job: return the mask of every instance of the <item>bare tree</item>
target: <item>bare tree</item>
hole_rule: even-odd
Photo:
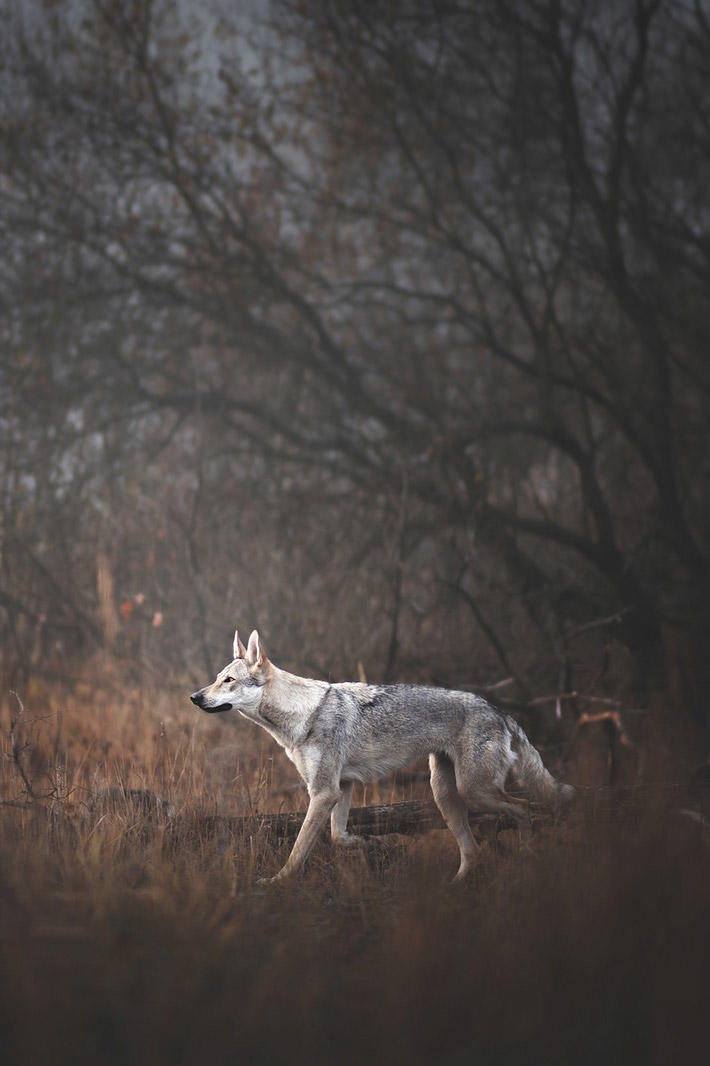
[[[641,1],[620,13],[611,5],[524,2],[277,4],[248,55],[259,57],[257,74],[246,74],[228,37],[214,79],[162,3],[97,2],[80,28],[60,19],[41,36],[19,28],[9,41],[15,109],[3,116],[2,218],[9,255],[2,281],[10,359],[0,385],[16,430],[7,465],[25,464],[33,496],[37,469],[52,469],[47,518],[35,526],[38,542],[65,505],[67,530],[81,514],[87,533],[97,525],[97,485],[113,495],[138,542],[158,498],[191,575],[190,619],[198,622],[221,579],[228,545],[207,547],[210,528],[234,515],[246,554],[258,560],[260,543],[321,546],[306,568],[316,587],[323,550],[334,554],[313,604],[338,603],[355,565],[395,595],[394,625],[377,632],[372,648],[391,677],[414,653],[432,618],[454,611],[519,678],[570,672],[569,631],[601,618],[634,653],[637,683],[655,684],[680,667],[690,700],[700,706],[708,669],[701,638],[708,624],[708,377],[704,349],[708,276],[708,113],[702,73],[710,57],[710,34],[700,5]],[[294,578],[291,559],[269,552],[269,574],[251,594],[254,610],[276,604]],[[92,616],[95,585],[77,578],[74,619]],[[15,499],[4,523],[4,560],[28,505]],[[351,579],[354,613],[386,614],[370,587],[360,599]],[[55,574],[61,565],[61,536],[33,556]],[[21,611],[38,613],[38,600],[2,585]],[[91,551],[88,537],[68,551],[75,566]],[[172,478],[187,494],[170,501]],[[470,669],[461,655],[448,676]]]

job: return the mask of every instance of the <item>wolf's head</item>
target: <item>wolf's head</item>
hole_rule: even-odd
[[[208,713],[237,710],[247,713],[257,710],[261,700],[263,688],[268,678],[270,663],[264,651],[258,632],[254,630],[251,635],[246,649],[242,643],[236,630],[234,635],[233,652],[233,660],[219,672],[214,682],[192,694],[190,698],[193,703]]]

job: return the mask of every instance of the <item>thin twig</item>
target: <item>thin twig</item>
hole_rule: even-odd
[[[483,688],[480,690],[488,693],[492,693],[510,685],[516,683],[516,678],[511,676],[494,683]]]
[[[17,701],[19,708],[17,715],[11,719],[10,726],[11,754],[12,761],[15,766],[30,797],[34,800],[38,798],[36,795],[22,763],[22,753],[27,749],[28,745],[20,745],[15,731],[18,722],[25,710],[23,702],[18,693],[12,690],[11,693]]]
[[[616,613],[578,626],[564,633],[565,640],[570,640],[586,632],[596,628],[601,628],[613,624],[620,624],[624,615],[630,611],[630,607],[624,607]]]

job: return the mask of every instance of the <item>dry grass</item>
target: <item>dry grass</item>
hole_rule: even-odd
[[[509,839],[485,853],[476,882],[456,891],[446,884],[456,865],[456,848],[448,834],[438,832],[352,853],[317,847],[302,878],[270,892],[254,888],[255,876],[276,871],[288,849],[267,839],[210,835],[199,815],[306,806],[294,772],[266,736],[246,724],[196,716],[182,692],[164,693],[156,702],[101,681],[69,694],[32,687],[22,695],[27,709],[14,726],[15,750],[36,798],[28,807],[26,789],[12,756],[11,723],[18,705],[9,697],[0,711],[5,756],[0,783],[0,945],[0,1029],[5,1063],[21,1064],[194,1064],[359,1061],[374,1056],[381,1063],[605,1063],[697,1061],[702,1045],[710,947],[710,852],[695,829],[669,817],[665,792],[632,818],[579,816],[538,834],[529,853]],[[150,789],[174,806],[174,817],[137,810],[130,803],[89,807],[96,789],[115,786]],[[400,800],[427,795],[424,781],[374,788],[355,802]]]

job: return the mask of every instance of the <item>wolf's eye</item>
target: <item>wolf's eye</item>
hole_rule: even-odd
[[[234,678],[230,676],[227,677],[223,679],[223,683],[229,683],[234,682]]]

